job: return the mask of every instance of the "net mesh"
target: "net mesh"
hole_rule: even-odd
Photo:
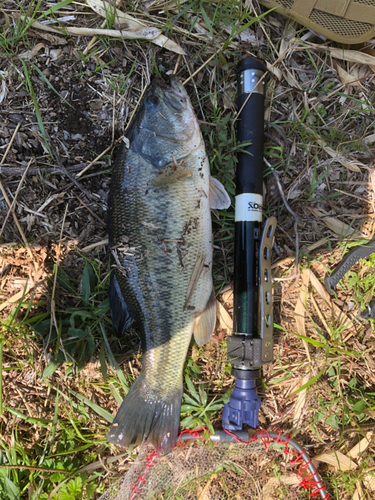
[[[248,443],[239,442],[215,444],[208,439],[200,439],[183,442],[179,441],[174,450],[167,455],[161,456],[147,443],[142,446],[137,458],[125,475],[106,491],[98,500],[139,500],[164,499],[199,500],[239,498],[244,500],[258,498],[273,499],[272,488],[264,488],[264,483],[270,484],[269,477],[275,463],[280,463],[280,450],[284,454],[283,465],[286,471],[284,484],[289,486],[288,499],[295,500],[304,498],[302,489],[311,489],[311,496],[320,496],[319,488],[298,453],[288,448],[288,441],[277,439],[270,439],[268,433],[261,431]],[[278,478],[278,485],[284,483]],[[328,493],[324,498],[329,499]],[[297,468],[292,472],[293,466]]]
[[[374,29],[373,25],[368,23],[360,22],[342,18],[316,9],[313,9],[310,15],[309,19],[318,25],[342,37],[350,38],[359,37]],[[274,2],[284,8],[291,9],[291,8],[295,0],[274,0]],[[371,5],[375,8],[373,0],[356,0],[356,2],[360,4]]]

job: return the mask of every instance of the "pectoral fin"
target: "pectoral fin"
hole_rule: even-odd
[[[170,184],[184,179],[191,176],[192,172],[184,166],[183,158],[180,162],[174,159],[174,162],[166,166],[161,170],[157,173],[152,182],[154,187],[158,187]]]
[[[201,315],[196,318],[193,329],[194,337],[198,345],[202,345],[208,343],[215,328],[216,320],[216,304],[214,290],[212,292],[204,310]]]
[[[231,201],[229,196],[223,185],[219,181],[213,177],[210,178],[209,194],[210,208],[213,209],[227,209],[231,205]]]

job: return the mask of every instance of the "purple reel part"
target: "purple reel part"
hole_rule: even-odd
[[[256,391],[256,380],[239,379],[237,378],[235,382],[235,387],[228,403],[224,405],[222,419],[222,427],[229,431],[233,431],[242,430],[243,424],[246,424],[253,428],[258,427],[258,413],[261,405],[260,400],[257,396]]]

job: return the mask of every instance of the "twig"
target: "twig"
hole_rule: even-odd
[[[272,165],[264,158],[265,163],[272,172],[275,178],[280,194],[280,195],[287,210],[292,216],[294,218],[295,246],[295,263],[293,275],[287,278],[277,278],[278,281],[285,281],[295,279],[297,280],[300,274],[299,265],[299,245],[298,224],[302,219],[292,210],[286,200],[280,180],[277,171],[273,169]]]
[[[42,171],[49,174],[58,175],[65,175],[65,172],[58,167],[43,167],[45,168],[37,167],[28,168],[27,175],[36,175]],[[6,176],[13,176],[22,175],[25,171],[25,169],[21,167],[15,167],[10,164],[3,164],[0,168],[0,174]],[[80,164],[73,165],[66,167],[66,170],[70,172],[75,172],[80,170],[86,166],[86,163],[78,163]]]
[[[192,74],[181,84],[184,86],[193,78],[209,63],[217,54],[216,52],[206,61]]]
[[[206,121],[205,115],[203,109],[201,102],[201,101],[199,98],[199,94],[197,89],[196,84],[193,78],[197,73],[197,71],[192,74],[191,75],[189,63],[184,55],[183,57],[184,61],[188,70],[190,74],[190,77],[182,84],[184,85],[191,79],[193,79],[193,84],[197,97],[197,101],[199,105],[202,116],[204,121]]]
[[[54,278],[52,291],[51,302],[51,315],[50,328],[48,338],[46,344],[46,350],[49,345],[52,332],[52,326],[55,326],[57,337],[59,332],[56,318],[55,309],[55,295],[57,282],[57,278],[60,260],[61,244],[66,217],[68,209],[68,202],[66,206],[61,228],[60,237],[58,246],[57,251],[56,265],[54,274]],[[58,342],[57,344],[57,350],[58,348]]]
[[[109,146],[101,153],[91,162],[87,165],[86,165],[84,169],[79,172],[76,176],[76,178],[78,178],[82,176],[84,172],[85,172],[93,165],[101,159],[112,147],[122,141],[122,137],[115,141]]]
[[[127,456],[126,452],[117,456],[108,457],[108,458],[99,460],[89,464],[79,469],[79,473],[88,472],[101,468],[104,464],[110,464]]]
[[[15,223],[30,257],[35,269],[37,270],[37,265],[34,258],[32,251],[28,243],[22,228],[13,209],[11,211],[12,215]],[[0,163],[1,166],[4,163],[9,151],[12,144],[21,125],[21,123],[18,123],[8,146]],[[0,188],[6,202],[9,208],[11,207],[11,203],[3,185],[0,180]]]
[[[14,212],[14,206],[18,195],[26,176],[32,161],[32,159],[30,159],[29,163],[26,168],[21,179],[19,183],[8,211],[0,231],[0,239],[2,235],[10,214]]]
[[[113,106],[112,115],[112,139],[111,144],[113,144],[115,139],[115,124],[116,100],[116,92],[114,89],[113,94],[113,99],[112,108]]]
[[[20,121],[17,125],[15,130],[9,143],[2,159],[0,163],[0,165],[3,165],[11,147],[15,139],[17,133],[18,133],[20,126],[21,128],[21,123]]]
[[[97,247],[100,246],[108,245],[108,239],[104,239],[104,240],[99,241],[92,244],[83,248],[84,249],[80,249],[81,252],[88,252]]]
[[[84,203],[82,199],[75,193],[73,193],[74,195],[79,201],[89,212],[100,224],[104,226],[106,225],[104,221],[96,214],[94,213],[88,205]],[[1,233],[0,235],[1,237]]]
[[[67,170],[60,160],[57,152],[56,150],[50,141],[49,145],[54,156],[59,166],[59,167],[63,172],[73,183],[76,187],[82,191],[87,197],[96,201],[98,201],[98,197],[94,195],[85,189]]]
[[[180,65],[181,57],[182,57],[181,54],[179,54],[177,59],[173,73],[175,76],[176,74],[178,69],[179,63]]]

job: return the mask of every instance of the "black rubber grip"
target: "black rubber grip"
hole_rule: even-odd
[[[267,69],[258,61],[251,58],[244,58],[239,62],[237,70],[238,80],[237,84],[239,94],[237,100],[239,115],[237,126],[237,136],[239,142],[251,141],[250,145],[244,148],[247,151],[238,153],[238,161],[236,173],[236,195],[247,194],[263,195],[263,153],[264,131],[264,94],[255,92],[244,92],[248,88],[244,83],[244,71],[249,71],[250,84],[253,77],[251,73],[255,70],[256,74],[254,86]],[[234,334],[245,334],[254,338],[259,336],[259,254],[261,230],[261,222],[254,220],[237,220],[235,224],[235,260],[233,330]],[[264,84],[262,80],[255,89],[261,84],[260,90],[264,92]]]
[[[236,194],[249,193],[256,193],[262,195],[263,191],[263,155],[264,133],[264,95],[254,92],[249,96],[248,92],[238,95],[237,102],[238,110],[242,110],[239,116],[238,123],[238,139],[239,143],[251,141],[251,145],[243,148],[246,152],[238,154],[237,176],[236,183]],[[256,60],[249,58],[242,60],[239,64],[237,72],[239,81],[241,71],[249,69],[255,69],[265,72],[266,68]],[[240,88],[239,82],[237,87]]]

